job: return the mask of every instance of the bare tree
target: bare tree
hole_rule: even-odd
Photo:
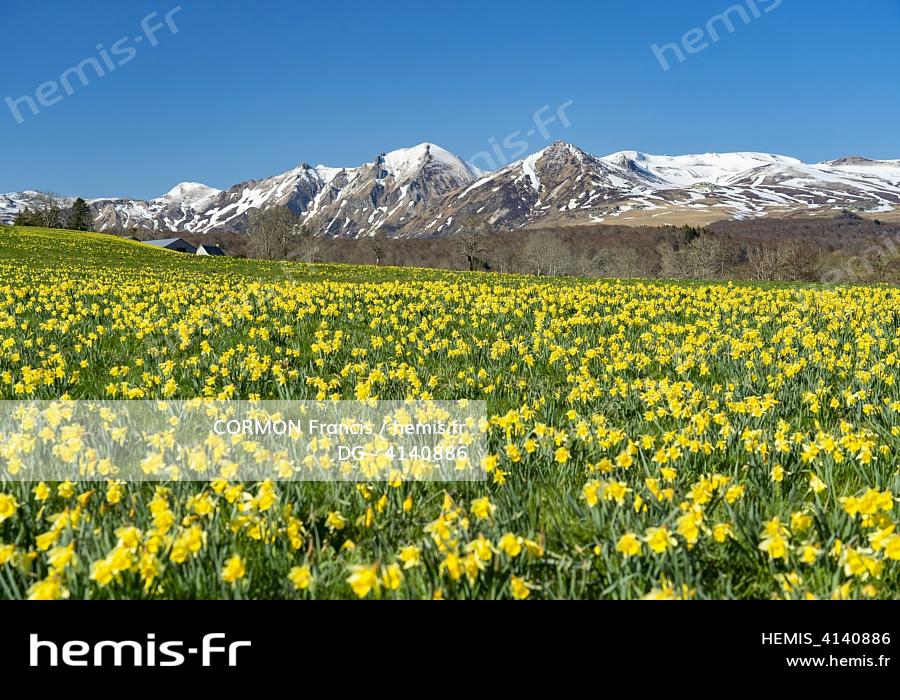
[[[784,243],[784,254],[785,258],[784,267],[780,279],[791,281],[819,281],[831,266],[828,261],[827,253],[823,247],[817,244],[811,244],[801,240],[792,240]]]
[[[369,237],[369,245],[375,257],[375,262],[376,266],[381,266],[383,262],[386,248],[386,235],[381,231],[376,231],[373,235]]]
[[[515,272],[520,268],[517,251],[513,248],[507,246],[502,248],[499,252],[495,251],[492,260],[496,265],[496,271],[501,274],[507,274]]]
[[[63,228],[63,213],[59,204],[60,198],[56,193],[43,191],[35,194],[34,198],[35,210],[35,214],[40,225],[47,228]]]
[[[785,244],[775,243],[762,243],[751,247],[747,251],[747,263],[755,280],[781,280],[785,272],[785,268],[789,255]]]
[[[483,256],[490,252],[488,241],[490,235],[487,224],[483,220],[472,217],[462,220],[458,233],[461,249],[467,260],[469,271],[475,271],[478,261],[483,260]]]
[[[302,261],[307,263],[311,263],[315,262],[319,251],[319,239],[309,225],[301,223],[297,220],[294,225],[291,235],[291,239],[288,243],[289,246],[299,248],[299,256]]]
[[[667,247],[661,247],[660,252],[663,276],[687,279],[711,279],[718,276],[724,277],[729,257],[729,251],[723,243],[712,235],[700,235],[679,248]]]
[[[545,233],[532,233],[522,247],[520,256],[525,271],[538,275],[558,276],[569,274],[579,274],[579,265],[560,240],[553,236]],[[586,274],[586,269],[581,272]]]
[[[279,260],[287,257],[293,242],[299,240],[304,228],[296,215],[288,209],[284,207],[273,206],[266,209],[255,209],[250,212],[247,229],[248,237],[248,253],[252,256],[270,260]]]
[[[599,251],[594,258],[593,265],[596,271],[601,277],[621,279],[629,279],[652,276],[652,270],[649,263],[634,248],[606,248]]]

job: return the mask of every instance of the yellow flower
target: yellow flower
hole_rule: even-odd
[[[409,545],[401,548],[399,554],[399,558],[403,563],[403,569],[410,569],[418,566],[421,562],[421,552],[420,548],[414,545]]]
[[[54,548],[49,551],[48,556],[48,563],[52,570],[56,572],[61,572],[72,563],[76,561],[75,554],[75,546],[73,542],[68,545]]]
[[[306,565],[292,567],[289,573],[288,578],[293,585],[295,590],[305,590],[309,587],[313,580],[310,567]]]
[[[160,570],[160,564],[158,559],[153,553],[147,552],[142,555],[138,564],[138,571],[144,584],[145,590],[149,590],[155,578],[158,577]]]
[[[849,547],[845,550],[844,559],[844,571],[846,576],[853,576],[866,580],[871,576],[876,578],[880,577],[884,566],[884,562],[875,558],[870,552],[862,550],[856,550]]]
[[[523,600],[529,597],[531,592],[529,586],[523,578],[513,576],[510,581],[510,586],[513,597],[518,600]]]
[[[622,554],[626,558],[639,555],[642,548],[641,542],[634,533],[626,533],[617,541],[616,550]]]
[[[806,544],[800,548],[800,561],[810,565],[815,563],[822,550],[811,544]]]
[[[522,549],[523,539],[511,533],[505,533],[498,542],[498,547],[510,557],[515,558],[521,553]]]
[[[360,598],[365,598],[371,591],[379,586],[378,569],[378,565],[366,566],[357,565],[350,567],[351,574],[347,581],[354,593]]]
[[[881,511],[889,512],[893,509],[894,501],[891,491],[880,492],[875,489],[869,489],[864,495],[858,498],[854,497],[845,497],[840,499],[845,511],[851,516],[861,515],[866,516],[872,516]]]
[[[107,560],[114,574],[117,574],[130,568],[134,562],[132,553],[128,548],[118,545],[107,555]]]
[[[820,493],[828,488],[827,486],[817,474],[811,472],[809,486],[812,491],[816,494]]]
[[[383,571],[381,581],[383,586],[389,590],[398,590],[400,587],[404,578],[400,565],[395,562],[383,568]]]
[[[674,588],[670,586],[666,586],[662,588],[655,587],[648,593],[643,596],[641,600],[648,601],[666,601],[677,600]]]
[[[104,559],[93,562],[91,566],[90,579],[96,582],[99,586],[104,587],[108,585],[114,578],[114,572],[112,567],[106,559]]]
[[[527,551],[531,556],[538,557],[542,557],[544,554],[544,547],[539,543],[529,539],[525,539],[524,544]]]
[[[668,467],[664,467],[660,469],[660,473],[665,481],[672,483],[677,477],[677,472],[674,468]]]
[[[770,520],[765,522],[763,525],[763,529],[761,537],[787,536],[790,533],[781,521],[779,517],[775,517]]]
[[[45,501],[51,495],[51,491],[45,482],[41,481],[38,485],[33,488],[32,491],[37,501]]]
[[[12,544],[0,544],[0,567],[12,561],[16,553],[16,546]]]
[[[18,504],[15,497],[0,492],[0,523],[2,523],[8,519],[12,518],[18,510]]]
[[[602,486],[601,481],[593,480],[585,484],[582,490],[582,494],[589,506],[594,507],[599,503],[599,493]]]
[[[646,530],[645,535],[645,541],[650,549],[656,554],[660,554],[664,553],[668,550],[677,547],[677,540],[672,536],[667,528],[663,527],[651,527]]]
[[[227,560],[222,570],[221,575],[223,581],[233,584],[244,578],[246,571],[245,563],[242,557],[238,555],[234,555]]]
[[[277,492],[271,480],[267,480],[260,484],[255,502],[257,509],[262,512],[267,511],[276,504],[278,496]]]
[[[744,485],[735,485],[728,489],[725,495],[725,499],[727,503],[732,504],[738,500],[744,495],[746,490]]]
[[[900,561],[900,535],[894,534],[884,540],[883,545],[885,556],[894,561]]]
[[[695,505],[693,508],[681,516],[676,521],[676,527],[678,534],[682,536],[690,546],[698,541],[700,533],[700,528],[703,522],[703,511],[701,507]]]
[[[802,577],[796,572],[791,572],[787,574],[776,574],[775,577],[785,595],[789,595],[793,594],[796,588],[802,585],[803,581]]]
[[[479,519],[483,520],[490,519],[495,509],[495,507],[487,496],[473,501],[471,505],[471,511],[474,516]]]
[[[733,529],[731,523],[717,523],[713,528],[712,532],[714,541],[721,544],[725,542],[728,537],[732,536]]]
[[[120,503],[124,494],[123,484],[120,482],[107,481],[106,501],[111,505],[114,505]]]
[[[759,546],[760,550],[767,553],[771,559],[782,559],[787,562],[789,551],[789,543],[780,535],[773,535],[762,540]]]
[[[681,588],[677,591],[673,584],[663,577],[660,587],[654,587],[649,593],[642,597],[642,600],[648,601],[681,600],[690,600],[696,595],[696,591],[692,589],[686,584],[682,584]]]
[[[494,554],[493,550],[489,541],[483,534],[479,534],[478,538],[474,540],[466,545],[466,551],[473,553],[478,561],[483,562],[489,561],[493,558]]]
[[[346,525],[346,519],[339,513],[335,511],[330,511],[326,519],[326,527],[333,532],[343,530]]]
[[[45,551],[55,544],[60,535],[60,530],[54,529],[36,536],[36,546],[41,551]]]
[[[812,516],[804,512],[794,512],[791,517],[791,528],[796,533],[801,533],[807,530],[812,526],[813,522]]]
[[[569,461],[571,455],[569,451],[566,447],[559,447],[554,454],[554,458],[557,463],[564,464]]]
[[[27,592],[29,600],[56,600],[69,597],[69,592],[62,584],[62,580],[58,574],[51,574],[50,576],[32,585]]]
[[[128,549],[135,549],[139,546],[141,538],[141,531],[131,525],[127,527],[122,527],[115,530],[114,533],[118,539],[119,543],[124,547]]]
[[[606,484],[603,490],[603,496],[606,501],[614,501],[619,505],[623,505],[626,496],[631,490],[624,481],[614,481]]]
[[[462,570],[460,558],[454,552],[449,552],[439,566],[439,574],[442,575],[446,572],[452,580],[456,581],[460,579],[462,575]]]

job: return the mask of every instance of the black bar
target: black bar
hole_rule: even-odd
[[[355,671],[341,680],[348,683],[402,674],[402,669],[453,668],[455,672],[518,669],[517,674],[565,675],[585,673],[644,679],[724,672],[748,682],[853,678],[868,683],[899,677],[900,602],[696,602],[690,603],[544,602],[536,603],[436,602],[388,603],[354,602],[64,602],[56,603],[0,602],[0,672],[32,679],[95,677],[99,673],[133,673],[165,679],[196,675],[202,680],[260,676],[289,679],[301,668],[318,673],[331,666],[336,674],[349,663]],[[114,667],[114,647],[101,645],[100,666],[95,665],[98,641],[132,641],[142,650],[139,664],[134,661],[134,645],[123,647],[121,668]],[[179,643],[184,662],[172,667],[162,664],[176,657],[160,653],[163,642]],[[64,645],[75,640],[88,644],[72,646],[70,660],[85,661],[86,667],[63,664]],[[212,648],[204,667],[203,640],[208,634],[222,634],[207,641]],[[37,666],[32,666],[32,634],[38,642]],[[251,642],[234,648],[234,665],[230,665],[228,648],[235,642]],[[788,659],[825,659],[821,661],[794,661],[801,666],[790,667]],[[155,644],[155,658],[150,662],[150,645]],[[55,644],[57,665],[52,665]]]

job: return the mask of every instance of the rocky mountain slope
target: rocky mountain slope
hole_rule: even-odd
[[[330,235],[363,235],[385,228],[390,231],[401,229],[446,194],[468,184],[476,178],[477,173],[456,156],[431,144],[381,154],[368,164],[353,168],[336,168],[303,164],[295,169],[271,178],[241,183],[221,192],[187,182],[163,197],[149,202],[133,202],[118,200],[95,200],[91,203],[102,229],[125,228],[135,224],[165,231],[205,232],[214,231],[243,231],[251,208],[286,207],[304,218],[316,231]]]
[[[123,230],[135,226],[164,233],[244,231],[250,209],[280,206],[291,209],[322,235],[359,237],[381,233],[402,237],[447,235],[476,219],[488,223],[494,230],[511,230],[533,226],[589,224],[603,222],[631,225],[660,224],[708,224],[718,220],[800,216],[832,216],[845,209],[890,220],[900,214],[900,161],[877,161],[854,156],[812,165],[788,157],[757,153],[732,153],[661,157],[628,150],[600,158],[567,143],[559,142],[494,173],[481,173],[450,152],[431,143],[382,154],[361,167],[339,168],[303,164],[288,172],[261,180],[244,182],[222,191],[197,183],[183,183],[154,200],[98,199],[89,201],[98,230]],[[0,195],[0,221],[11,221],[17,211],[36,202],[36,192]]]

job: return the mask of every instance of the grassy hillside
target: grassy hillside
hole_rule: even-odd
[[[24,229],[0,232],[0,399],[106,398],[475,399],[487,401],[490,425],[486,483],[235,484],[223,479],[150,485],[101,481],[77,484],[0,483],[0,596],[46,598],[184,597],[711,598],[899,597],[900,593],[898,506],[900,291],[888,288],[831,289],[659,283],[575,282],[436,271],[277,264],[179,255],[102,235]],[[23,457],[27,438],[0,442],[0,470]],[[62,436],[52,431],[33,438],[58,446]],[[93,456],[66,445],[89,468]]]
[[[260,281],[276,279],[354,281],[385,281],[401,279],[413,273],[417,279],[458,279],[461,273],[439,270],[403,270],[385,267],[340,265],[308,265],[300,263],[285,263],[222,257],[193,256],[170,251],[112,235],[51,229],[0,227],[0,265],[15,267],[24,266],[31,270],[64,269],[73,272],[95,273],[99,270],[113,269],[128,273],[177,274],[189,277],[204,276],[241,276]],[[522,278],[493,276],[499,281],[511,282]]]

